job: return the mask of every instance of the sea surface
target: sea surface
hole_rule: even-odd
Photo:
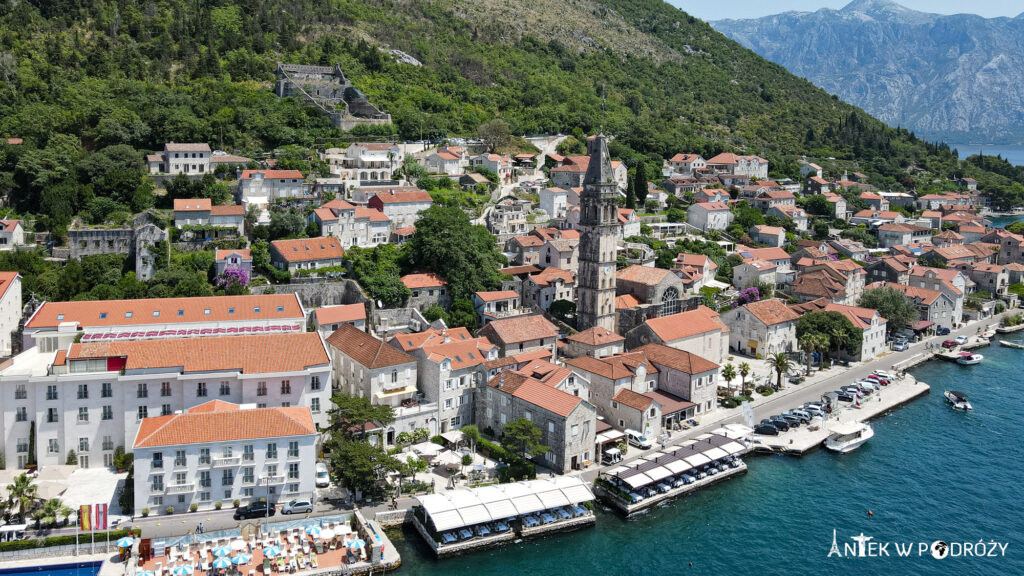
[[[987,219],[991,221],[993,226],[997,228],[1005,228],[1009,223],[1020,221],[1024,221],[1024,214],[1015,214],[1017,215],[1004,216],[988,217]]]
[[[820,450],[799,458],[780,455],[749,455],[749,473],[626,520],[611,512],[599,512],[596,527],[438,561],[433,558],[416,533],[407,529],[393,539],[403,559],[400,576],[503,576],[511,574],[560,576],[732,574],[740,575],[811,574],[828,576],[921,574],[926,575],[1024,574],[1024,500],[1021,489],[1024,467],[1021,444],[1024,433],[1024,351],[994,345],[978,351],[986,356],[981,366],[965,367],[934,360],[911,371],[918,379],[931,384],[931,393],[874,420],[875,437],[857,451],[843,456]],[[1005,556],[933,558],[927,550],[919,557],[917,544],[936,542],[1007,543]],[[860,533],[888,546],[889,557],[829,557],[835,529],[840,548]],[[976,409],[968,414],[952,411],[941,394],[948,388],[966,392]],[[892,542],[915,544],[910,557],[897,557]],[[1020,343],[1021,333],[1011,337]]]
[[[950,148],[957,149],[960,158],[963,159],[975,154],[982,153],[988,156],[994,156],[998,155],[1012,164],[1017,165],[1024,165],[1024,146],[1002,145],[970,144],[949,144]]]

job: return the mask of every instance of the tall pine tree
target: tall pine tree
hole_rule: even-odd
[[[636,200],[633,180],[627,179],[626,196],[626,207],[630,209],[636,209]]]
[[[648,191],[648,183],[646,173],[645,162],[642,161],[637,164],[635,171],[633,186],[638,205],[642,208],[645,203]]]

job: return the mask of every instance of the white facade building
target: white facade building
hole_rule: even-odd
[[[22,300],[21,276],[16,272],[0,272],[0,357],[10,356],[12,352],[13,335],[18,329],[23,314]]]

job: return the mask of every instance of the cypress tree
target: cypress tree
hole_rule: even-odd
[[[636,200],[633,180],[627,179],[626,196],[626,207],[630,209],[636,209]]]
[[[639,206],[643,207],[645,203],[648,191],[648,183],[646,173],[645,162],[641,161],[636,168],[634,180],[634,192]]]

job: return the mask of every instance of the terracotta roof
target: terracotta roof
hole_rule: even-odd
[[[738,247],[737,252],[743,259],[757,259],[769,261],[782,260],[789,260],[791,255],[783,249],[778,247],[756,248]]]
[[[781,227],[770,226],[766,225],[756,225],[752,227],[758,234],[773,235],[777,235],[785,233],[785,229]]]
[[[575,284],[575,275],[572,271],[560,269],[555,267],[547,267],[537,274],[530,276],[530,280],[539,286],[547,286],[556,280],[560,280],[567,285]]]
[[[564,238],[552,239],[547,240],[546,243],[551,246],[560,253],[571,252],[580,244],[578,239]]]
[[[393,233],[399,236],[410,236],[415,233],[415,226],[408,226],[406,227],[398,228],[393,231]]]
[[[239,179],[252,179],[256,174],[260,174],[266,179],[296,179],[301,180],[304,178],[301,172],[297,170],[244,170]]]
[[[652,398],[640,394],[626,388],[620,388],[611,399],[618,403],[637,410],[642,411],[646,410],[654,401]]]
[[[578,342],[582,344],[594,346],[601,346],[624,341],[624,337],[614,332],[608,330],[604,328],[596,326],[577,333],[567,338],[568,340]]]
[[[706,255],[698,254],[679,253],[676,259],[676,263],[686,266],[692,266],[698,268],[702,268],[710,262],[709,268],[712,272],[718,268],[717,264]]]
[[[345,324],[340,327],[326,339],[327,343],[356,362],[369,369],[374,369],[400,365],[417,362],[414,357],[376,338],[362,330],[350,324]]]
[[[564,392],[537,380],[512,371],[505,371],[493,377],[488,381],[488,386],[502,391],[550,412],[566,417],[582,402],[582,398]]]
[[[536,236],[532,235],[526,235],[522,236],[516,236],[511,239],[518,244],[523,247],[539,247],[544,244],[544,240]]]
[[[638,367],[642,365],[649,374],[658,372],[657,368],[653,366],[644,354],[630,352],[599,358],[595,358],[588,356],[583,356],[564,360],[565,364],[613,380],[632,377],[636,372]]]
[[[12,271],[0,271],[0,297],[6,294],[7,291],[13,283],[14,279],[19,278],[19,273]],[[16,304],[19,308],[21,305],[21,301]]]
[[[0,219],[0,227],[5,231],[12,231],[21,224],[21,221],[16,219]]]
[[[339,216],[332,210],[328,208],[321,207],[314,210],[313,212],[318,220],[322,222],[328,222],[335,221],[339,220]]]
[[[143,419],[135,439],[134,448],[139,448],[196,444],[206,444],[251,439],[289,437],[312,435],[317,433],[309,408],[296,406],[243,410],[207,412],[177,414]]]
[[[627,208],[617,208],[618,221],[621,223],[628,223],[631,218],[635,215],[635,211],[631,209]]]
[[[183,338],[79,343],[71,344],[68,360],[92,358],[125,358],[125,370],[169,369],[178,370],[182,373],[223,372],[237,371],[248,374],[301,371],[313,366],[328,365],[330,361],[317,332],[301,333],[193,338]]]
[[[365,148],[366,150],[379,151],[387,151],[396,145],[389,143],[367,142],[357,142],[352,144],[354,146],[359,146]]]
[[[433,201],[428,192],[421,190],[416,191],[400,192],[380,192],[373,197],[383,204],[408,203],[429,203]]]
[[[245,207],[242,205],[237,205],[234,204],[230,205],[218,205],[212,206],[210,210],[211,216],[244,216],[245,212]]]
[[[187,412],[191,414],[206,413],[229,411],[235,411],[240,410],[240,405],[217,399],[215,399],[188,409]]]
[[[616,276],[619,281],[633,282],[649,286],[655,285],[659,283],[672,273],[668,270],[646,266],[636,265],[632,265],[616,272]]]
[[[780,299],[770,299],[749,303],[743,307],[762,323],[767,326],[772,326],[788,322],[794,322],[799,319],[799,315],[792,311]]]
[[[883,211],[868,209],[862,210],[854,214],[854,217],[858,218],[879,219],[883,219],[894,220],[902,216],[899,212],[891,211]]]
[[[211,200],[207,198],[197,198],[193,199],[174,199],[173,206],[174,211],[178,212],[193,211],[210,211],[212,204]]]
[[[658,343],[652,343],[636,348],[633,352],[641,353],[651,361],[658,365],[664,366],[673,370],[692,375],[699,374],[717,369],[719,365],[695,354],[677,349]]]
[[[247,157],[228,154],[213,154],[210,158],[211,164],[244,164],[249,162],[253,159]]]
[[[5,142],[9,145],[19,145],[23,144],[23,138],[17,137],[7,137]]]
[[[63,322],[76,322],[79,327],[165,324],[172,322],[215,322],[261,320],[290,320],[304,318],[297,296],[290,294],[273,294],[211,297],[59,302],[44,302],[28,322],[26,328],[56,327]]]
[[[707,211],[728,211],[729,207],[725,203],[721,202],[704,202],[702,203],[691,204],[690,208],[698,208]]]
[[[464,327],[454,327],[442,330],[430,328],[422,332],[409,334],[400,334],[393,337],[390,341],[392,344],[396,344],[403,350],[407,352],[427,346],[433,346],[452,341],[469,341],[474,339],[469,331]]]
[[[355,206],[340,198],[336,198],[324,204],[320,207],[330,209],[335,211],[348,210],[354,210]]]
[[[721,320],[719,314],[704,306],[700,306],[695,310],[662,317],[649,319],[644,323],[664,342],[669,342],[711,332],[717,331],[728,333],[729,329]]]
[[[422,350],[428,360],[439,363],[446,359],[450,360],[452,371],[482,364],[487,361],[491,350],[497,347],[485,338],[479,337],[465,341],[452,341],[448,343],[424,346]]]
[[[360,206],[354,208],[354,217],[357,219],[368,219],[372,222],[390,222],[390,218],[385,214],[377,210]]]
[[[443,160],[450,161],[458,160],[460,158],[454,154],[447,152],[435,152],[435,156]]]
[[[401,280],[406,287],[411,290],[415,289],[437,287],[444,286],[447,284],[445,280],[437,274],[432,272],[420,273],[408,274],[401,277]]]
[[[557,327],[541,315],[525,315],[500,319],[490,322],[478,332],[479,336],[484,336],[497,343],[510,344],[557,337],[558,331]]]
[[[525,265],[521,266],[514,266],[500,269],[501,274],[514,276],[535,274],[541,271],[541,269],[534,265]]]
[[[221,261],[234,254],[239,256],[244,260],[252,260],[251,249],[230,249],[226,250],[222,249],[218,249],[215,253],[215,261]]]
[[[474,294],[482,301],[485,302],[490,302],[509,299],[518,299],[521,297],[517,292],[509,290],[504,290],[502,291],[479,291]]]
[[[931,229],[908,224],[900,223],[887,223],[880,226],[878,230],[892,232],[926,232]]]
[[[171,152],[211,152],[211,147],[206,143],[179,143],[169,142],[165,144],[165,150]]]
[[[630,309],[638,306],[641,304],[639,300],[631,294],[624,294],[615,297],[615,307],[617,310],[622,309]]]
[[[361,320],[365,320],[366,316],[365,305],[356,303],[358,304],[353,304],[323,307],[316,309],[314,312],[316,318],[317,324],[321,326],[339,323],[350,322]]]
[[[57,351],[53,365],[56,366],[62,366],[66,365],[67,355],[68,351],[62,349]]]
[[[832,299],[838,297],[845,296],[846,292],[846,286],[828,274],[825,270],[820,269],[800,274],[792,285],[792,290],[795,294],[808,295]]]
[[[838,312],[844,315],[856,327],[865,330],[871,328],[871,319],[879,313],[873,309],[838,304],[830,302],[825,305],[824,310],[828,312]],[[887,320],[879,315],[878,320],[880,324],[885,323]]]
[[[893,288],[902,292],[908,297],[915,300],[919,300],[924,304],[929,306],[937,300],[942,294],[938,291],[922,288],[887,282],[876,282],[864,287],[867,290],[885,287]]]
[[[697,405],[696,404],[685,400],[667,392],[655,389],[644,393],[642,395],[658,403],[661,407],[662,415],[667,415],[687,410]]]
[[[276,240],[271,242],[271,246],[286,262],[299,262],[330,259],[340,259],[344,257],[344,251],[337,237],[304,238],[287,240]]]
[[[685,162],[692,162],[695,160],[700,158],[700,155],[696,154],[684,153],[677,153],[668,161],[676,163]]]

